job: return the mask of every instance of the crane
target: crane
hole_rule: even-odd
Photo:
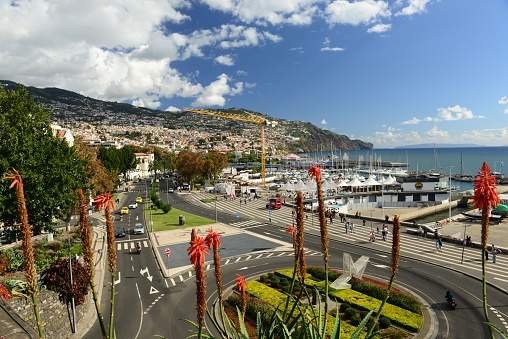
[[[250,122],[258,124],[260,128],[261,138],[261,168],[262,186],[265,187],[266,181],[266,173],[265,144],[264,127],[267,126],[272,126],[272,127],[277,125],[277,121],[270,121],[264,117],[250,114],[243,114],[233,113],[225,111],[201,109],[183,108],[183,111],[207,115],[235,120],[240,121]]]

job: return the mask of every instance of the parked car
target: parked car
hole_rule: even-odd
[[[129,208],[127,207],[122,207],[121,212],[122,216],[124,214],[129,214]]]
[[[115,237],[117,238],[121,237],[125,237],[126,235],[125,229],[122,227],[117,227],[115,231]]]
[[[138,207],[137,203],[136,201],[132,201],[129,205],[128,208],[130,209],[134,209]]]
[[[144,234],[145,232],[143,224],[139,223],[136,223],[134,227],[134,234]]]
[[[136,199],[136,203],[142,203],[143,201],[142,197],[137,197]]]
[[[266,204],[266,208],[269,209],[279,209],[282,207],[283,203],[282,199],[271,198],[269,202],[269,203]]]

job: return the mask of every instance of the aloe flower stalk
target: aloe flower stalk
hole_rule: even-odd
[[[484,315],[487,323],[490,323],[489,319],[487,303],[486,278],[486,256],[488,236],[489,226],[489,221],[491,213],[491,208],[494,208],[499,204],[500,198],[496,190],[496,183],[495,178],[491,173],[489,166],[484,162],[478,174],[474,184],[474,191],[473,204],[482,211],[482,221],[481,219],[482,227],[481,233],[482,251],[482,268],[483,302]],[[488,327],[492,338],[494,338],[494,334],[491,326]]]
[[[296,241],[297,233],[295,228],[294,225],[289,225],[287,229],[286,228],[286,233],[291,233],[293,242],[293,247],[295,254],[295,262],[297,262],[298,250]]]
[[[238,274],[236,274],[237,278],[235,279],[236,283],[236,288],[240,291],[241,295],[241,306],[242,314],[245,318],[246,308],[246,294],[245,290],[247,283],[246,279],[245,277]]]
[[[398,215],[394,215],[393,219],[392,240],[391,267],[390,265],[391,275],[385,296],[384,297],[377,312],[374,320],[369,328],[366,338],[371,335],[375,325],[379,319],[383,309],[386,302],[389,297],[396,275],[398,269],[400,254],[400,220]]]
[[[328,263],[329,257],[329,253],[328,249],[329,243],[327,228],[327,221],[325,215],[325,206],[323,193],[322,186],[322,180],[321,169],[317,166],[312,166],[308,172],[311,178],[315,178],[317,188],[318,210],[318,214],[320,225],[322,252],[324,262],[325,270],[325,294],[326,298],[325,301],[324,316],[323,331],[325,331],[326,327],[328,308],[328,292],[329,288],[328,283],[329,266]]]
[[[114,329],[114,315],[115,293],[115,284],[114,284],[116,276],[116,261],[117,259],[115,245],[115,238],[114,234],[112,218],[111,213],[111,208],[114,208],[114,202],[110,199],[114,196],[109,193],[105,193],[95,199],[96,206],[98,210],[101,210],[103,206],[105,209],[107,239],[108,266],[111,274],[111,306],[110,315],[109,334],[109,338],[115,338]]]
[[[194,228],[191,234],[190,246],[188,249],[188,253],[190,257],[190,260],[194,267],[196,275],[196,308],[197,312],[198,334],[198,338],[202,338],[202,333],[204,322],[204,318],[206,310],[206,285],[204,268],[205,256],[208,254],[207,247],[203,238],[197,236]]]
[[[304,208],[303,195],[301,191],[298,191],[296,199],[296,223],[297,227],[296,238],[297,247],[299,252],[298,265],[298,275],[302,284],[304,284],[305,277],[306,273],[306,260],[304,248]]]
[[[105,327],[104,322],[103,316],[100,308],[100,304],[98,299],[96,287],[94,279],[94,258],[92,248],[92,241],[90,232],[90,228],[88,220],[88,216],[86,212],[86,208],[84,194],[82,188],[78,189],[78,193],[80,217],[80,226],[82,242],[84,263],[87,271],[87,273],[90,278],[90,285],[95,306],[100,326],[102,332],[103,338],[107,338],[107,332]]]
[[[221,269],[220,263],[219,248],[221,244],[220,237],[222,236],[211,228],[207,230],[208,234],[205,238],[205,242],[209,249],[213,249],[214,267],[214,272],[216,280],[217,291],[219,300],[219,305],[221,305],[222,307],[223,287]]]
[[[8,175],[3,179],[11,179],[13,180],[9,188],[16,187],[16,194],[19,218],[20,218],[22,239],[22,247],[24,259],[25,272],[25,276],[27,280],[29,293],[32,299],[39,337],[44,338],[42,322],[40,316],[37,298],[39,291],[37,281],[37,275],[34,258],[34,251],[31,242],[31,238],[32,234],[28,220],[28,213],[26,207],[26,200],[24,196],[24,190],[21,176],[16,169],[12,168],[15,174]]]

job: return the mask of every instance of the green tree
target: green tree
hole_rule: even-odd
[[[203,158],[204,153],[200,152],[196,153],[186,150],[182,150],[178,155],[175,160],[175,166],[184,181],[188,182],[191,187],[196,180],[203,172]]]
[[[86,182],[84,168],[85,162],[77,154],[75,147],[70,147],[67,142],[54,136],[49,117],[50,112],[37,105],[34,100],[29,98],[27,90],[20,85],[17,90],[5,90],[0,86],[0,143],[0,176],[12,172],[12,168],[16,168],[23,177],[29,221],[36,234],[43,228],[51,228],[53,218],[62,218],[77,200],[76,190]],[[8,225],[12,225],[19,222],[15,193],[8,189],[7,182],[0,182],[0,219]]]
[[[116,171],[126,176],[128,171],[136,168],[137,162],[134,149],[131,145],[127,145],[119,149],[112,147],[109,148],[103,147],[100,148],[98,157],[109,171]]]
[[[205,179],[217,180],[220,175],[222,171],[228,164],[228,158],[225,154],[214,151],[210,151],[204,155],[203,160],[203,172],[202,174]]]

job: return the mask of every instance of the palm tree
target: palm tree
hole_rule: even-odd
[[[116,257],[115,242],[115,238],[114,234],[112,218],[111,213],[111,207],[115,208],[114,207],[114,202],[110,199],[114,196],[109,193],[104,193],[96,198],[95,201],[96,207],[100,210],[104,207],[105,209],[107,240],[108,264],[111,275],[111,309],[110,313],[109,334],[109,338],[115,338],[114,329],[114,313],[115,291],[116,265],[117,255]]]
[[[102,313],[100,308],[100,304],[98,299],[97,294],[96,286],[94,280],[94,258],[92,248],[92,242],[90,232],[90,226],[88,220],[88,216],[86,212],[86,206],[83,191],[80,187],[78,190],[79,203],[80,215],[80,226],[82,242],[83,251],[83,255],[85,266],[87,273],[90,278],[90,285],[92,292],[94,302],[99,322],[103,336],[103,338],[107,338],[107,334]]]
[[[490,215],[491,215],[491,208],[495,208],[500,200],[500,198],[496,190],[496,182],[495,178],[491,173],[489,166],[484,162],[479,172],[474,184],[474,191],[473,204],[482,211],[482,228],[481,232],[482,252],[482,264],[483,306],[485,318],[487,323],[490,323],[488,314],[486,288],[486,256],[488,236]],[[489,330],[492,338],[494,338],[492,327],[489,325]]]
[[[39,291],[38,289],[36,268],[34,258],[34,251],[31,242],[31,238],[32,234],[28,220],[28,215],[26,207],[26,202],[24,194],[24,190],[21,176],[16,169],[13,168],[14,174],[8,175],[3,179],[11,179],[13,180],[9,188],[16,187],[16,193],[18,208],[18,212],[21,224],[22,243],[22,247],[24,259],[25,274],[28,284],[29,293],[32,299],[39,337],[44,339],[43,329],[39,311],[37,298]]]

